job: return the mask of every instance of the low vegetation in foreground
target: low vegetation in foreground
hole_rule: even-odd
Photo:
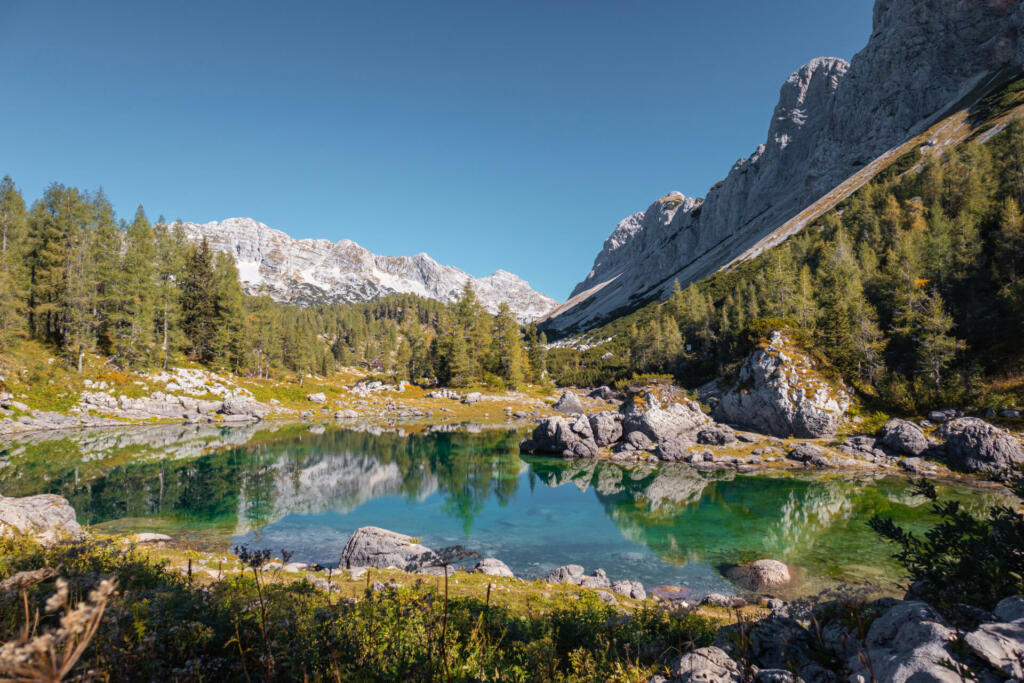
[[[0,651],[0,676],[30,678],[50,665],[47,633],[58,630],[63,612],[52,595],[66,589],[71,605],[82,605],[105,577],[116,577],[116,592],[93,596],[93,603],[102,603],[103,619],[72,673],[80,678],[195,681],[208,680],[641,681],[664,668],[675,655],[711,643],[715,634],[714,619],[691,612],[662,610],[649,603],[629,609],[607,606],[588,590],[460,573],[449,579],[373,570],[361,581],[335,575],[329,580],[334,590],[322,590],[309,581],[256,570],[229,560],[220,581],[197,569],[191,574],[173,569],[157,554],[125,549],[114,541],[91,541],[46,548],[23,541],[0,541],[0,574],[7,577],[5,599],[0,600],[0,638],[38,644],[29,662],[15,662],[10,647]],[[36,577],[36,583],[19,588],[11,579],[15,572],[54,568]],[[58,571],[67,584],[53,583]]]

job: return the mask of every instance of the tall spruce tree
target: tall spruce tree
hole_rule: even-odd
[[[213,361],[215,350],[215,339],[217,332],[217,281],[215,277],[212,254],[207,242],[204,238],[198,245],[190,244],[187,249],[180,285],[181,299],[181,321],[182,329],[188,340],[191,354],[201,362],[207,363]]]
[[[0,180],[0,343],[9,342],[13,336],[25,328],[25,301],[28,273],[25,267],[28,231],[27,213],[24,201],[9,175]]]

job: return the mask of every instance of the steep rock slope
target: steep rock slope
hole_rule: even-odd
[[[183,223],[187,238],[194,240],[206,239],[211,248],[229,253],[235,258],[241,280],[248,293],[266,293],[278,300],[300,303],[341,302],[351,303],[367,301],[392,293],[410,293],[447,302],[457,300],[466,281],[470,281],[484,306],[492,313],[505,301],[522,322],[534,320],[552,309],[558,302],[530,288],[528,283],[511,273],[500,270],[490,276],[476,279],[458,268],[441,265],[423,253],[410,257],[379,256],[348,239],[334,243],[327,240],[296,239],[249,218],[231,218],[223,221],[203,224]]]
[[[872,34],[866,47],[849,63],[837,58],[815,58],[792,74],[783,84],[765,142],[748,158],[740,159],[722,182],[713,187],[703,201],[673,193],[655,202],[645,213],[632,215],[618,225],[595,260],[594,268],[565,302],[546,317],[542,327],[555,336],[588,329],[667,294],[677,279],[683,286],[726,265],[883,153],[927,128],[1000,69],[1024,67],[1024,3],[1007,0],[875,0]]]

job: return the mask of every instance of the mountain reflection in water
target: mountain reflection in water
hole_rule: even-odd
[[[410,436],[329,428],[318,435],[301,425],[228,427],[165,425],[118,431],[44,435],[0,446],[0,494],[18,496],[51,491],[70,499],[82,522],[117,531],[158,530],[180,537],[203,536],[222,548],[234,541],[293,551],[297,560],[335,563],[347,536],[358,526],[377,525],[418,536],[433,547],[461,544],[502,559],[521,575],[534,576],[566,562],[605,568],[611,577],[690,586],[696,592],[731,590],[720,576],[725,565],[768,556],[799,566],[805,579],[818,587],[841,581],[874,581],[891,588],[899,576],[888,549],[864,523],[876,513],[892,516],[917,530],[930,524],[929,510],[902,479],[827,474],[775,475],[700,474],[682,465],[626,465],[598,461],[519,457],[517,432],[441,433]],[[945,486],[943,491],[977,510],[1001,499],[992,491]]]

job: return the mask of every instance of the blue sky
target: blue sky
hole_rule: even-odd
[[[504,267],[559,300],[586,275],[601,244],[619,220],[673,189],[698,197],[764,139],[780,85],[792,71],[816,55],[851,57],[870,36],[871,0],[589,0],[478,2],[61,2],[0,0],[0,174],[11,174],[28,199],[35,199],[52,180],[93,190],[102,185],[121,216],[130,217],[140,202],[150,215],[202,222],[247,215],[297,237],[352,239],[380,254],[411,255],[422,251],[480,277]]]

